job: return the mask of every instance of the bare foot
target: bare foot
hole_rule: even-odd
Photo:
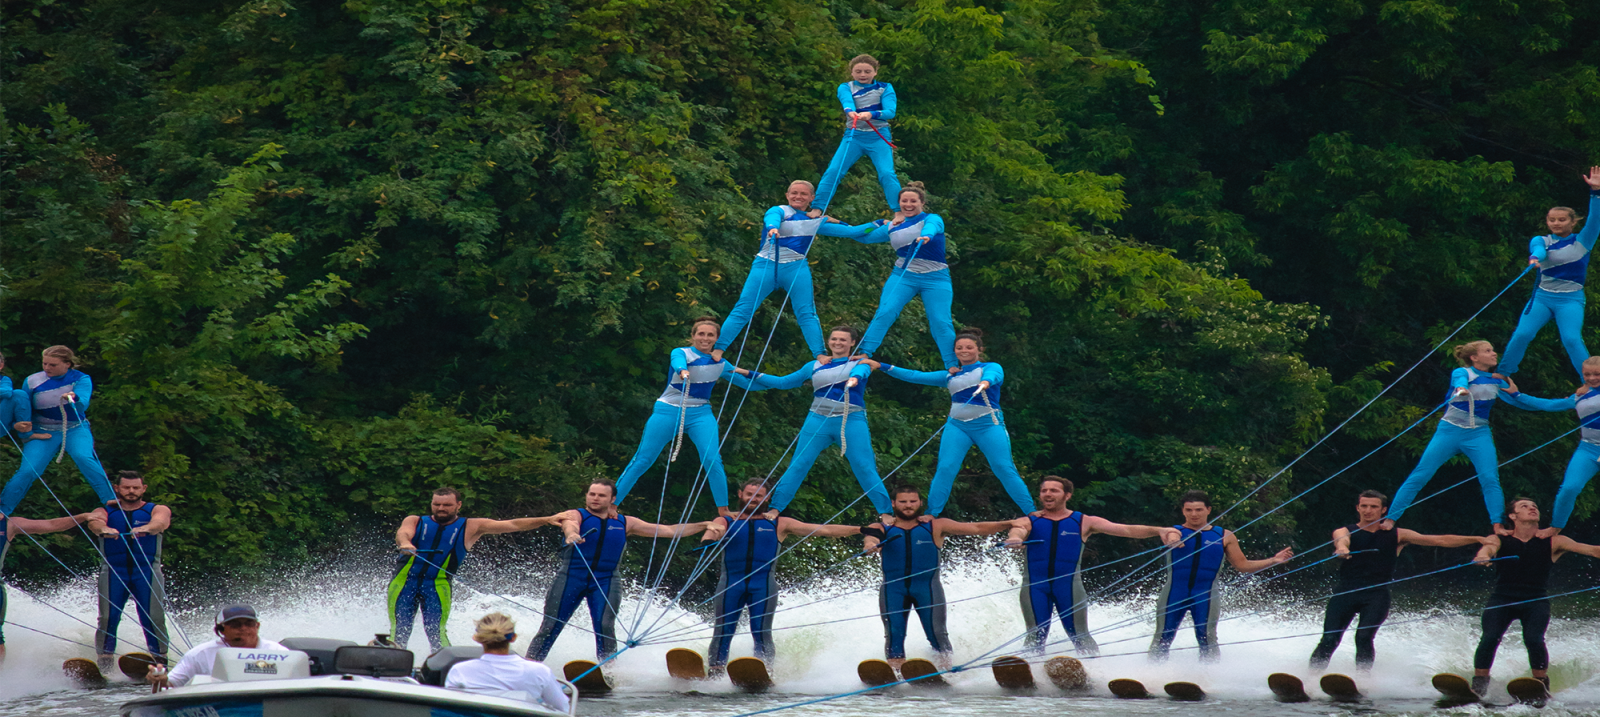
[[[823,214],[822,210],[813,208],[806,212],[806,215],[810,218],[815,219],[821,217]]]
[[[831,361],[832,357],[827,354],[816,354],[816,360],[820,363],[827,363]]]
[[[714,349],[711,353],[711,355],[715,361],[721,361],[725,350],[718,349]]]

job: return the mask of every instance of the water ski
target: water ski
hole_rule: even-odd
[[[1195,683],[1187,682],[1172,682],[1164,685],[1164,690],[1173,700],[1196,702],[1205,700],[1206,695],[1202,688]]]
[[[1108,682],[1108,687],[1114,696],[1123,699],[1145,699],[1152,696],[1141,682],[1131,679],[1115,679]]]
[[[1434,675],[1431,681],[1433,686],[1441,695],[1443,701],[1455,704],[1467,704],[1479,702],[1482,698],[1472,690],[1470,682],[1465,678],[1458,675],[1447,673],[1442,673]]]
[[[1089,685],[1087,671],[1078,659],[1067,656],[1059,656],[1049,659],[1045,664],[1045,670],[1048,677],[1058,688],[1068,691],[1079,691],[1087,689]]]
[[[153,666],[157,663],[157,659],[148,654],[140,652],[134,652],[120,656],[117,661],[118,668],[127,677],[137,682],[143,682]]]
[[[1292,703],[1300,703],[1310,701],[1310,696],[1306,693],[1302,680],[1294,675],[1283,673],[1274,673],[1268,676],[1268,684],[1276,699],[1281,702]]]
[[[858,675],[862,682],[873,687],[877,687],[890,684],[898,681],[895,671],[886,661],[877,659],[862,660],[858,665]]]
[[[63,662],[62,669],[66,676],[75,683],[78,687],[87,689],[104,687],[107,682],[98,665],[94,660],[83,658],[72,658]]]
[[[1525,677],[1515,679],[1508,683],[1506,687],[1514,702],[1542,708],[1551,695],[1543,682],[1533,678]]]
[[[684,680],[707,680],[707,671],[704,659],[697,651],[685,648],[673,648],[666,653],[667,670],[673,678]]]
[[[1336,673],[1324,674],[1320,679],[1319,684],[1322,691],[1335,701],[1351,702],[1362,700],[1362,695],[1353,679],[1345,675]]]
[[[773,682],[765,664],[761,659],[754,657],[740,657],[730,661],[727,666],[727,674],[734,685],[747,692],[764,692],[772,686]]]
[[[999,686],[1006,689],[1023,690],[1035,688],[1035,681],[1028,662],[1018,657],[1012,656],[1002,656],[994,660],[991,664],[992,672]]]
[[[574,660],[566,663],[563,667],[563,673],[566,679],[571,682],[585,695],[595,695],[608,693],[612,688],[611,683],[603,671],[593,660]]]
[[[945,687],[949,685],[940,674],[939,668],[929,660],[918,658],[913,658],[902,664],[900,671],[902,678],[908,681],[913,687]]]

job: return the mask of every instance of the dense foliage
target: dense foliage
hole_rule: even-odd
[[[841,133],[832,93],[853,53],[874,52],[900,96],[899,171],[927,183],[950,228],[957,323],[985,329],[989,356],[1007,366],[1007,418],[1024,474],[1063,473],[1085,485],[1077,501],[1119,520],[1172,522],[1175,495],[1198,486],[1231,505],[1369,398],[1513,277],[1546,205],[1581,202],[1580,168],[1600,157],[1600,40],[1594,3],[1156,1],[880,2],[350,0],[346,3],[20,0],[6,4],[3,99],[3,342],[13,378],[36,370],[38,349],[58,342],[78,347],[97,383],[94,428],[108,468],[142,468],[177,514],[171,552],[191,565],[252,564],[316,554],[353,531],[421,510],[430,485],[460,486],[473,514],[522,515],[571,507],[588,478],[621,470],[693,316],[729,310],[749,267],[760,216],[792,178],[817,179]],[[1243,514],[1259,515],[1344,466],[1436,404],[1448,365],[1442,351],[1327,445],[1248,501]],[[881,467],[916,485],[931,476],[935,448],[915,452],[943,420],[944,394],[879,378],[872,383],[872,420]],[[724,456],[735,479],[771,472],[803,418],[807,397],[727,394]],[[868,320],[889,267],[885,247],[822,239],[811,257],[824,325]],[[1426,438],[1428,427],[1272,517],[1265,526],[1312,540],[1347,514],[1351,489],[1396,487]],[[791,316],[772,324],[780,293],[756,316],[739,363],[788,372],[807,358]],[[842,460],[825,454],[796,507],[819,520],[858,494]],[[1506,469],[1508,491],[1552,497],[1573,438]],[[1574,383],[1549,328],[1518,375],[1527,392],[1555,396]],[[891,331],[883,358],[932,369],[938,361],[917,305]],[[958,489],[960,515],[995,517],[1011,510],[976,452]],[[1503,459],[1570,428],[1570,415],[1500,418]],[[856,223],[887,215],[865,162],[830,211]],[[1418,527],[1482,530],[1470,487],[1417,514]],[[1523,283],[1462,336],[1503,341],[1529,288]],[[85,509],[93,496],[61,465],[50,484]],[[691,448],[666,486],[669,505],[683,502],[694,463]],[[662,482],[652,471],[631,510],[653,514]],[[49,496],[36,489],[18,514],[54,515]],[[1436,486],[1471,474],[1453,465]]]

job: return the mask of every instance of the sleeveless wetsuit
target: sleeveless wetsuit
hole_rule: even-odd
[[[151,521],[156,504],[147,502],[133,511],[123,511],[115,501],[105,505],[107,516],[106,525],[121,534],[117,540],[96,537],[105,558],[99,576],[99,633],[102,637],[101,654],[116,653],[117,633],[127,599],[132,596],[149,653],[153,656],[164,659],[168,652],[167,631],[164,608],[166,602],[160,560],[163,538],[161,534],[132,537],[130,531]]]
[[[722,539],[721,574],[716,590],[717,617],[708,658],[709,667],[720,668],[726,665],[731,641],[736,630],[741,612],[748,608],[751,632],[756,656],[770,663],[775,654],[772,637],[772,616],[778,604],[778,592],[773,567],[780,545],[775,521],[759,518],[744,519],[725,519],[729,526]]]
[[[1359,616],[1355,637],[1357,666],[1363,670],[1370,669],[1375,660],[1375,634],[1388,615],[1391,605],[1391,595],[1387,583],[1392,581],[1399,550],[1398,529],[1363,531],[1358,523],[1344,526],[1350,536],[1350,556],[1341,562],[1337,586],[1326,608],[1322,636],[1310,659],[1310,666],[1317,670],[1325,669],[1351,621]]]
[[[451,607],[452,592],[451,579],[460,570],[467,557],[465,542],[467,519],[460,516],[442,526],[430,516],[420,516],[411,542],[416,548],[415,555],[401,555],[388,589],[393,640],[402,647],[406,646],[411,634],[416,613],[421,610],[424,627],[432,652],[450,644],[445,630]]]
[[[891,525],[884,526],[885,538],[881,552],[883,576],[879,604],[886,635],[885,646],[887,659],[904,659],[910,611],[915,610],[930,645],[938,653],[949,653],[953,650],[946,627],[945,597],[939,575],[940,551],[934,539],[931,524],[919,523],[909,530]]]
[[[1098,647],[1087,629],[1087,596],[1079,573],[1084,545],[1082,536],[1083,513],[1074,511],[1067,517],[1057,521],[1042,517],[1028,517],[1032,525],[1029,534],[1023,573],[1024,581],[1020,594],[1024,623],[1030,630],[1026,643],[1029,648],[1041,649],[1047,640],[1052,612],[1058,614],[1064,628],[1080,653],[1097,655]]]
[[[1195,531],[1182,525],[1174,525],[1183,538],[1183,543],[1167,553],[1166,582],[1158,598],[1156,634],[1149,652],[1152,659],[1166,659],[1185,613],[1191,617],[1202,661],[1213,661],[1221,657],[1216,641],[1216,626],[1221,602],[1215,582],[1225,559],[1224,530],[1217,527],[1202,531]]]
[[[1497,553],[1498,580],[1482,615],[1482,636],[1474,657],[1474,669],[1490,670],[1502,637],[1513,621],[1520,621],[1531,670],[1545,670],[1550,666],[1545,636],[1550,620],[1550,605],[1547,588],[1552,565],[1552,540],[1548,538],[1534,538],[1526,542],[1510,536],[1500,537],[1501,546]]]
[[[604,660],[617,650],[614,625],[622,581],[613,577],[627,542],[626,517],[600,518],[586,509],[580,509],[581,521],[579,531],[585,542],[565,546],[561,553],[563,568],[556,575],[547,594],[543,618],[538,632],[530,643],[527,654],[530,659],[543,662],[580,603],[586,602],[596,640],[597,659]]]

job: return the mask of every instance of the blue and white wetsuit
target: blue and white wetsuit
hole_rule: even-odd
[[[424,629],[432,652],[450,644],[447,633],[447,625],[452,602],[452,581],[455,573],[461,569],[467,558],[466,538],[468,519],[459,516],[443,526],[429,516],[419,516],[412,540],[414,552],[399,557],[387,591],[393,640],[404,648],[410,639],[416,614],[421,612]]]
[[[859,353],[870,355],[876,351],[906,305],[914,297],[921,297],[933,339],[947,369],[958,365],[953,348],[955,337],[952,311],[953,289],[947,261],[944,222],[939,215],[924,212],[904,219],[901,224],[893,225],[885,222],[860,241],[867,243],[889,242],[896,253],[895,267],[885,282],[876,313],[860,342]]]
[[[812,383],[814,398],[796,443],[795,454],[773,491],[771,506],[781,511],[791,503],[820,453],[830,446],[839,444],[841,437],[840,422],[844,421],[845,456],[859,484],[880,515],[891,512],[892,506],[878,471],[867,419],[864,395],[871,370],[866,364],[846,358],[836,358],[826,362],[814,361],[787,375],[755,374],[749,383],[752,390],[797,388],[808,380]],[[857,378],[856,387],[847,388],[848,378]]]
[[[1540,260],[1538,284],[1505,348],[1498,370],[1506,376],[1517,372],[1528,346],[1543,326],[1554,318],[1563,345],[1577,373],[1582,376],[1582,363],[1590,356],[1581,335],[1586,300],[1584,286],[1590,255],[1600,234],[1600,222],[1595,219],[1600,210],[1600,190],[1590,190],[1589,221],[1578,234],[1558,237],[1553,234],[1531,238],[1529,248],[1530,258]]]
[[[897,107],[897,98],[893,87],[890,83],[876,82],[864,85],[851,81],[840,85],[836,93],[843,112],[871,112],[872,119],[857,122],[852,131],[849,119],[845,120],[845,133],[837,150],[817,187],[813,206],[826,210],[843,176],[865,154],[871,159],[890,210],[896,212],[901,185],[894,170],[893,149],[888,143],[892,138],[888,120],[894,119]]]
[[[157,504],[146,502],[136,510],[124,511],[116,501],[106,504],[106,525],[121,534],[117,540],[96,537],[105,558],[99,577],[99,633],[102,637],[101,654],[116,653],[117,633],[127,599],[133,599],[149,653],[164,665],[168,649],[165,607],[164,581],[160,561],[163,538],[160,534],[134,537],[130,531],[150,523]]]
[[[1084,514],[1074,511],[1065,518],[1058,520],[1037,516],[1028,516],[1031,523],[1024,565],[1024,581],[1020,593],[1024,622],[1029,630],[1026,640],[1027,648],[1041,650],[1047,641],[1052,613],[1058,614],[1063,627],[1079,652],[1090,655],[1098,653],[1098,647],[1087,627],[1087,596],[1083,586],[1080,571],[1084,545],[1082,533]]]
[[[89,376],[75,369],[70,369],[60,377],[52,377],[41,371],[26,378],[20,391],[13,392],[13,401],[20,400],[30,407],[35,433],[48,433],[50,438],[29,441],[23,445],[21,465],[0,493],[0,513],[11,514],[25,497],[34,481],[40,477],[61,449],[61,440],[66,442],[66,450],[103,505],[116,499],[101,463],[95,453],[93,436],[85,419],[91,401],[93,386]],[[69,392],[76,394],[76,403],[68,403],[62,397]]]
[[[1565,528],[1579,495],[1600,469],[1600,390],[1591,390],[1580,396],[1574,395],[1559,399],[1545,399],[1522,395],[1523,402],[1545,411],[1575,410],[1580,425],[1579,434],[1581,439],[1569,461],[1552,510],[1551,527]]]
[[[627,518],[619,514],[617,518],[603,518],[580,508],[581,522],[578,533],[584,537],[584,542],[565,546],[560,553],[563,568],[556,576],[547,594],[542,622],[527,651],[527,658],[540,662],[544,661],[562,631],[580,604],[586,602],[596,638],[597,659],[603,660],[616,652],[615,619],[622,581],[614,576],[627,542]]]
[[[711,393],[717,381],[725,376],[736,375],[730,362],[717,360],[689,346],[672,351],[667,388],[657,400],[644,429],[641,443],[617,482],[615,502],[620,505],[638,479],[676,437],[681,415],[684,422],[685,435],[696,447],[717,507],[728,507],[728,482],[720,455],[720,440],[716,418],[709,405]],[[690,372],[686,390],[680,374],[684,369]]]
[[[812,219],[804,212],[785,205],[771,207],[764,215],[760,248],[754,259],[740,296],[721,328],[721,334],[713,349],[726,350],[750,321],[756,308],[776,289],[783,289],[788,295],[803,336],[813,356],[826,353],[820,323],[815,307],[813,283],[807,256],[817,236],[845,237],[860,241],[876,227],[874,223],[853,226],[833,222],[824,217]],[[773,229],[779,232],[776,238],[767,237]]]
[[[939,576],[940,552],[929,523],[920,523],[908,530],[889,524],[884,525],[885,538],[880,552],[883,575],[879,604],[886,635],[886,659],[904,659],[910,612],[915,611],[928,641],[936,652],[947,654],[953,650],[946,626],[945,596]]]
[[[32,434],[18,433],[14,428],[14,424],[20,422],[26,422],[31,420],[31,405],[26,391],[14,388],[12,379],[8,376],[0,376],[0,421],[3,421],[5,431],[11,434],[15,440],[20,440],[23,436]]]
[[[1004,371],[999,363],[975,362],[962,367],[953,375],[943,371],[923,372],[882,364],[884,373],[899,380],[925,385],[946,387],[951,394],[952,404],[940,445],[937,469],[930,487],[929,514],[938,517],[946,506],[956,477],[969,450],[975,444],[988,461],[992,471],[1001,482],[1007,493],[1023,513],[1034,512],[1034,502],[1012,459],[1011,444],[1001,408],[1001,387],[1004,382]],[[978,392],[978,384],[985,380],[990,384],[986,391]]]
[[[721,518],[729,527],[722,538],[721,575],[716,588],[717,618],[708,657],[708,666],[714,670],[726,667],[730,647],[741,613],[748,610],[755,655],[770,664],[775,654],[772,633],[772,617],[778,605],[778,589],[773,568],[780,547],[776,521],[762,518],[737,519]]]
[[[1508,391],[1509,384],[1488,374],[1471,368],[1457,368],[1452,372],[1447,408],[1419,462],[1396,493],[1386,517],[1398,521],[1420,491],[1442,465],[1458,453],[1466,455],[1474,466],[1491,523],[1500,523],[1504,517],[1504,497],[1498,478],[1498,463],[1489,420],[1496,398],[1524,410],[1539,411],[1558,411],[1570,408],[1559,401],[1530,400],[1529,396]],[[1469,389],[1469,397],[1455,398],[1455,391],[1462,388]]]
[[[1202,661],[1214,661],[1221,656],[1216,640],[1216,626],[1221,606],[1220,589],[1215,583],[1225,558],[1224,529],[1215,527],[1199,532],[1180,524],[1174,526],[1183,538],[1183,543],[1167,553],[1167,567],[1164,585],[1158,599],[1156,633],[1149,651],[1152,660],[1165,660],[1185,614],[1191,617]]]

